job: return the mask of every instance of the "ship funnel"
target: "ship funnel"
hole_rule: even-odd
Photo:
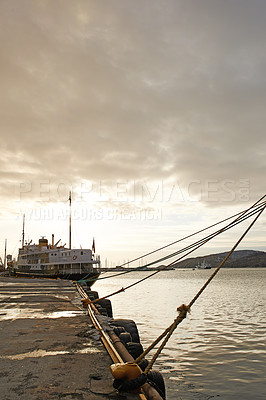
[[[43,249],[41,248],[44,247],[48,247],[48,240],[44,238],[40,238],[42,239],[39,239],[39,250]]]
[[[52,234],[52,249],[54,249],[54,234]]]

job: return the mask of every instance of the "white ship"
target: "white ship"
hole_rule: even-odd
[[[69,235],[69,248],[62,246],[58,246],[59,241],[54,245],[54,235],[52,235],[52,242],[50,245],[47,239],[43,237],[39,239],[38,244],[24,243],[24,234],[25,216],[23,219],[22,246],[19,250],[17,260],[12,260],[12,256],[7,256],[7,263],[10,275],[15,276],[40,278],[67,279],[76,281],[79,280],[86,280],[88,286],[90,286],[96,281],[100,274],[101,263],[99,255],[95,254],[95,244],[93,239],[92,249],[72,249],[71,246],[71,194],[69,198],[70,206]]]

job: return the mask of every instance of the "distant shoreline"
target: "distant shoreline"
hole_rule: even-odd
[[[239,251],[234,251],[225,264],[224,268],[266,268],[266,252],[262,251],[250,250],[237,250]],[[165,269],[166,271],[174,269],[196,269],[199,265],[201,270],[205,269],[204,266],[208,266],[212,268],[217,268],[224,259],[229,252],[222,252],[220,253],[211,254],[203,256],[190,257],[171,265],[170,267]],[[144,265],[141,267],[135,267],[103,268],[100,270],[111,272],[136,271],[155,271],[166,266],[164,265],[160,265],[156,267],[154,265],[150,268]]]

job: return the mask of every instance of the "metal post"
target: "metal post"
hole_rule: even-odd
[[[71,249],[71,190],[69,193],[69,212],[70,210],[69,215],[69,249]]]
[[[24,249],[25,234],[25,229],[24,231],[25,225],[25,214],[23,214],[23,222],[22,237],[22,249]]]
[[[4,261],[4,270],[6,270],[6,263],[7,249],[7,239],[5,239],[5,246]]]

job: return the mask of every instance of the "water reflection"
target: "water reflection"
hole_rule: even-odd
[[[37,309],[39,308],[33,309],[35,310],[28,308],[6,308],[0,310],[0,320],[18,319],[31,318],[54,318],[69,317],[73,317],[77,315],[83,315],[85,311],[68,311],[50,312],[44,313],[42,309]],[[13,304],[17,305],[17,302]]]
[[[40,349],[25,353],[18,354],[12,355],[0,355],[0,359],[21,360],[28,358],[37,358],[41,357],[54,356],[66,354],[81,354],[98,353],[101,351],[95,347],[86,347],[86,348],[73,351],[59,351],[61,350],[55,351],[48,351]]]
[[[254,398],[261,400],[266,398],[265,375],[265,324],[266,298],[264,286],[266,274],[266,269],[226,269],[221,271],[195,304],[190,315],[182,323],[177,329],[155,366],[167,377],[168,399],[176,399],[177,389],[181,399],[206,399],[211,396],[229,400],[237,399],[248,400]],[[189,303],[211,273],[207,270],[197,271],[188,270],[184,271],[176,270],[161,273],[124,293],[111,297],[115,316],[126,318],[132,317],[138,325],[142,342],[145,347],[151,343],[166,327],[170,325],[177,314],[176,308],[183,303]],[[138,272],[133,275],[126,275],[111,279],[98,281],[94,286],[103,295],[124,287],[148,273]]]

